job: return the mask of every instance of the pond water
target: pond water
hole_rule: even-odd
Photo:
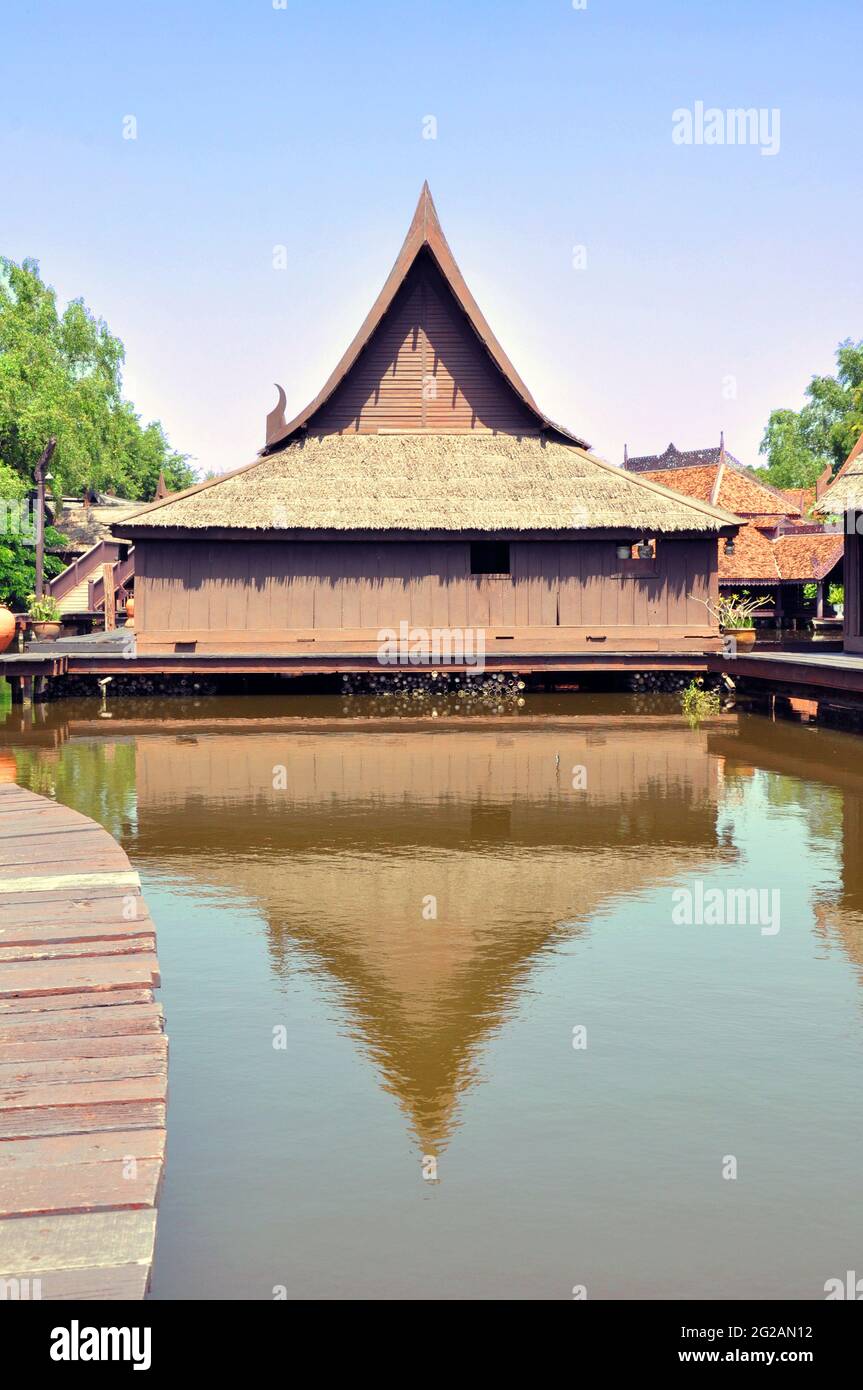
[[[663,699],[575,694],[529,697],[517,713],[383,719],[369,702],[297,697],[145,702],[68,702],[0,715],[0,773],[100,820],[122,843],[139,872],[156,926],[171,1054],[168,1149],[152,1296],[156,1298],[569,1298],[582,1286],[590,1298],[823,1298],[825,1281],[863,1268],[863,1209],[858,1192],[863,1138],[863,772],[858,738],[731,713],[691,729]],[[723,924],[697,911],[712,889],[726,906],[740,888],[770,906],[770,916]],[[681,920],[680,902],[695,902],[695,920]]]

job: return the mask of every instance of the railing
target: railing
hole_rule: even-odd
[[[58,601],[86,579],[100,564],[116,563],[121,551],[121,542],[102,540],[76,559],[60,574],[48,581],[47,586],[48,593]]]
[[[131,546],[124,560],[117,560],[113,565],[113,579],[114,595],[124,589],[128,580],[134,577],[135,568],[134,547]],[[100,573],[99,577],[90,581],[88,592],[88,605],[90,612],[104,607],[104,582],[103,577]]]

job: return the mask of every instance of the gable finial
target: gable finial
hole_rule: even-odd
[[[154,500],[159,501],[164,500],[170,495],[163,472],[161,469],[160,471],[154,495]]]
[[[626,468],[628,464],[628,446],[625,442],[624,447],[624,459],[623,457],[624,468]]]
[[[268,413],[266,420],[266,432],[265,447],[277,441],[286,429],[286,418],[285,414],[286,396],[284,389],[280,384],[274,383],[279,394],[278,404]]]

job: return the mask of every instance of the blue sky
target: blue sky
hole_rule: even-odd
[[[863,46],[863,7],[855,0],[589,0],[581,11],[568,0],[289,0],[278,10],[271,0],[149,0],[148,4],[46,1],[7,8],[0,47],[0,252],[35,257],[62,300],[80,295],[126,343],[125,389],[145,418],[161,418],[172,442],[204,469],[236,467],[255,456],[278,380],[287,388],[289,418],[315,395],[377,295],[406,231],[423,179],[428,178],[448,240],[482,309],[540,406],[617,462],[626,440],[632,453],[715,443],[722,427],[735,454],[752,463],[770,408],[798,404],[811,373],[831,370],[838,340],[863,337],[860,51]],[[766,157],[757,146],[679,146],[672,142],[672,113],[701,101],[708,107],[780,110],[780,152]],[[286,269],[273,269],[273,247],[286,247]],[[423,119],[437,119],[437,139],[423,139]],[[123,139],[123,121],[137,119],[137,140]],[[572,265],[575,246],[587,248],[584,269]]]

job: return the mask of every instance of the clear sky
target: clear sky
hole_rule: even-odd
[[[5,7],[0,36],[0,252],[35,258],[62,300],[80,295],[126,344],[125,390],[145,418],[161,418],[172,442],[203,469],[236,467],[255,456],[279,380],[288,391],[288,419],[314,397],[375,298],[402,242],[424,178],[429,180],[447,238],[481,308],[541,407],[617,462],[627,441],[632,454],[714,443],[723,427],[732,452],[752,463],[770,408],[799,405],[810,374],[831,370],[839,339],[863,337],[861,123],[863,4],[855,0],[594,0],[577,10],[570,0],[284,0],[94,0],[23,2]],[[673,112],[707,107],[779,110],[779,153],[763,154],[759,145],[675,144]],[[423,137],[428,115],[437,118],[437,139]],[[274,268],[274,247],[286,247],[284,270]],[[123,139],[128,116],[137,121],[137,139]]]

